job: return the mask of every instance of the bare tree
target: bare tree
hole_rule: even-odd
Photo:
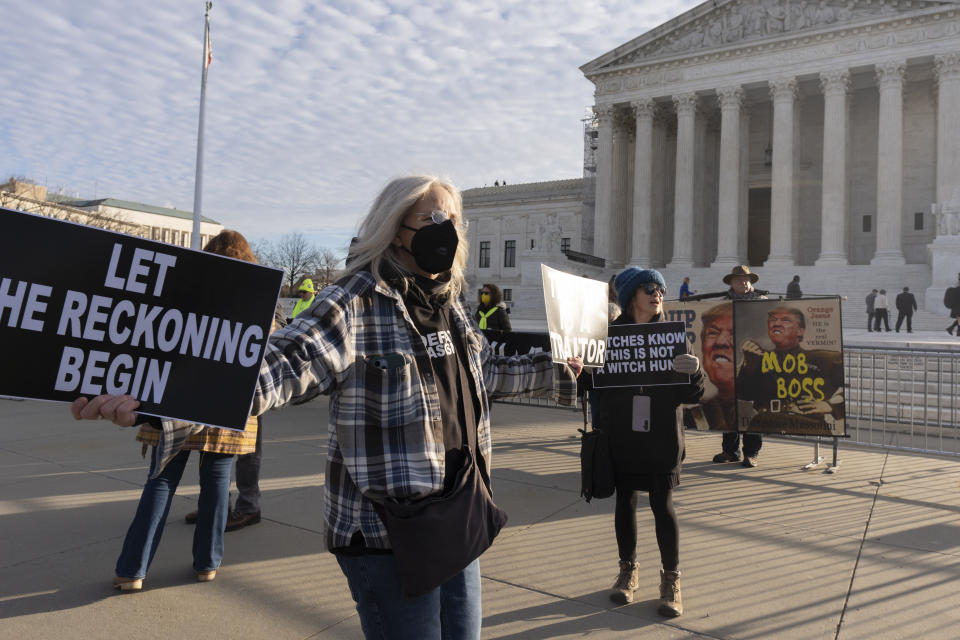
[[[258,263],[263,265],[274,266],[275,262],[273,255],[274,251],[273,246],[267,239],[258,239],[250,242],[251,249]]]
[[[294,286],[304,277],[312,273],[318,264],[319,252],[314,244],[309,242],[302,234],[294,232],[283,236],[272,248],[270,265],[284,270],[288,291],[293,291]]]
[[[323,288],[333,283],[339,275],[340,267],[342,260],[338,252],[330,248],[324,247],[319,249],[314,273],[315,281],[315,286],[319,284],[318,288]]]

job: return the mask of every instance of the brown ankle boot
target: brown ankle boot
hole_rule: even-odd
[[[619,564],[619,573],[610,593],[610,599],[614,602],[620,604],[628,604],[633,601],[634,593],[639,584],[638,567],[638,563],[621,560]]]
[[[680,616],[683,612],[681,589],[679,583],[680,571],[661,571],[660,596],[658,611],[659,614],[665,617],[675,617]]]

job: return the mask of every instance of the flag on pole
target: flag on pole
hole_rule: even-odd
[[[204,56],[205,64],[204,69],[206,70],[210,65],[212,61],[212,47],[210,35],[210,25],[209,12],[205,18],[205,45]]]
[[[191,248],[195,250],[201,250],[201,224],[203,161],[203,142],[205,99],[207,72],[209,66],[212,61],[212,47],[210,37],[210,11],[212,7],[212,2],[208,1],[206,5],[204,38],[203,65],[201,77],[201,85],[197,145],[192,234],[191,239]]]

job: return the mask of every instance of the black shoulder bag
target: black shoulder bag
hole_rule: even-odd
[[[494,503],[484,462],[477,443],[475,424],[472,429],[467,429],[461,464],[452,487],[444,493],[415,501],[398,501],[390,498],[382,502],[373,501],[373,506],[386,528],[396,562],[403,596],[415,597],[429,592],[460,572],[489,548],[507,520],[507,514]],[[458,330],[454,328],[459,338],[465,340]]]
[[[441,585],[462,570],[491,546],[507,519],[506,514],[495,505],[484,481],[476,455],[469,446],[465,446],[462,466],[457,474],[455,484],[449,492],[414,502],[401,503],[393,500],[372,504],[386,527],[396,561],[403,595],[407,597],[417,597]]]
[[[588,431],[586,413],[587,395],[583,394],[581,403],[583,412],[584,428],[578,430],[581,434],[581,449],[580,453],[581,467],[581,494],[589,504],[592,498],[607,498],[613,495],[615,490],[615,480],[608,433],[592,425]]]

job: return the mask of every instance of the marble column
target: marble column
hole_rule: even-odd
[[[741,198],[741,111],[744,93],[741,85],[718,89],[717,94],[720,105],[721,119],[718,197],[718,228],[716,258],[711,267],[726,267],[742,263],[739,253],[739,217],[742,206]]]
[[[668,117],[664,105],[659,105],[654,113],[652,139],[652,179],[653,185],[651,199],[651,253],[649,266],[661,267],[665,266],[669,247],[665,246],[665,238],[667,237],[668,221],[672,220],[672,198],[667,195],[668,189],[667,185],[668,175],[673,172],[669,158],[668,131]]]
[[[703,104],[699,103],[694,122],[694,159],[693,212],[691,227],[692,258],[693,264],[707,263],[706,255],[713,256],[716,244],[716,240],[706,228],[707,210],[716,211],[716,202],[708,203],[708,157],[711,144],[708,140],[712,136],[714,149],[717,145],[719,136],[719,118],[714,118],[712,113],[702,108]],[[706,248],[709,241],[709,250]]]
[[[633,149],[632,116],[625,111],[618,111],[614,119],[613,138],[613,160],[611,184],[611,200],[609,226],[607,237],[609,243],[607,253],[601,256],[607,258],[607,266],[623,264],[627,258],[628,218],[631,212],[628,212],[630,199],[628,195],[629,186],[632,181],[630,156]]]
[[[798,92],[796,79],[792,77],[775,79],[768,84],[773,108],[772,169],[771,184],[770,252],[764,264],[768,266],[776,265],[791,266],[795,264],[794,247],[795,160],[794,139],[796,112],[795,108]]]
[[[602,258],[608,258],[610,246],[610,238],[609,234],[612,202],[612,183],[614,164],[613,132],[615,109],[613,105],[598,105],[593,108],[598,120],[598,134],[597,167],[592,255]]]
[[[749,181],[750,169],[750,136],[752,113],[750,106],[743,105],[740,110],[740,127],[741,143],[739,199],[740,205],[737,226],[739,230],[737,238],[737,254],[740,258],[739,263],[744,265],[747,261],[748,232]]]
[[[937,85],[937,111],[936,202],[932,208],[936,214],[937,234],[932,243],[928,245],[932,275],[932,285],[925,293],[926,309],[939,311],[943,309],[942,301],[945,288],[956,284],[960,266],[960,177],[960,135],[957,130],[960,119],[960,51],[934,56],[934,66]]]
[[[655,104],[652,99],[646,98],[629,103],[635,120],[636,137],[633,184],[632,243],[629,259],[630,264],[645,267],[651,264],[652,229],[653,165],[653,123]]]
[[[960,200],[960,134],[957,130],[960,125],[960,51],[947,54],[934,56],[934,62],[938,88],[937,107],[937,187],[936,196],[938,204],[942,205],[951,200]]]
[[[842,69],[820,73],[821,87],[824,97],[823,161],[821,227],[821,252],[815,266],[836,266],[847,265],[847,143],[849,71]]]
[[[905,63],[899,60],[877,64],[875,70],[879,93],[879,113],[877,181],[876,248],[871,264],[905,264],[901,238],[902,231],[903,149],[903,86]]]
[[[696,142],[694,133],[698,99],[695,92],[673,96],[677,114],[677,133],[676,156],[673,256],[668,266],[688,269],[693,267],[693,221],[694,183],[695,177],[694,166]]]

